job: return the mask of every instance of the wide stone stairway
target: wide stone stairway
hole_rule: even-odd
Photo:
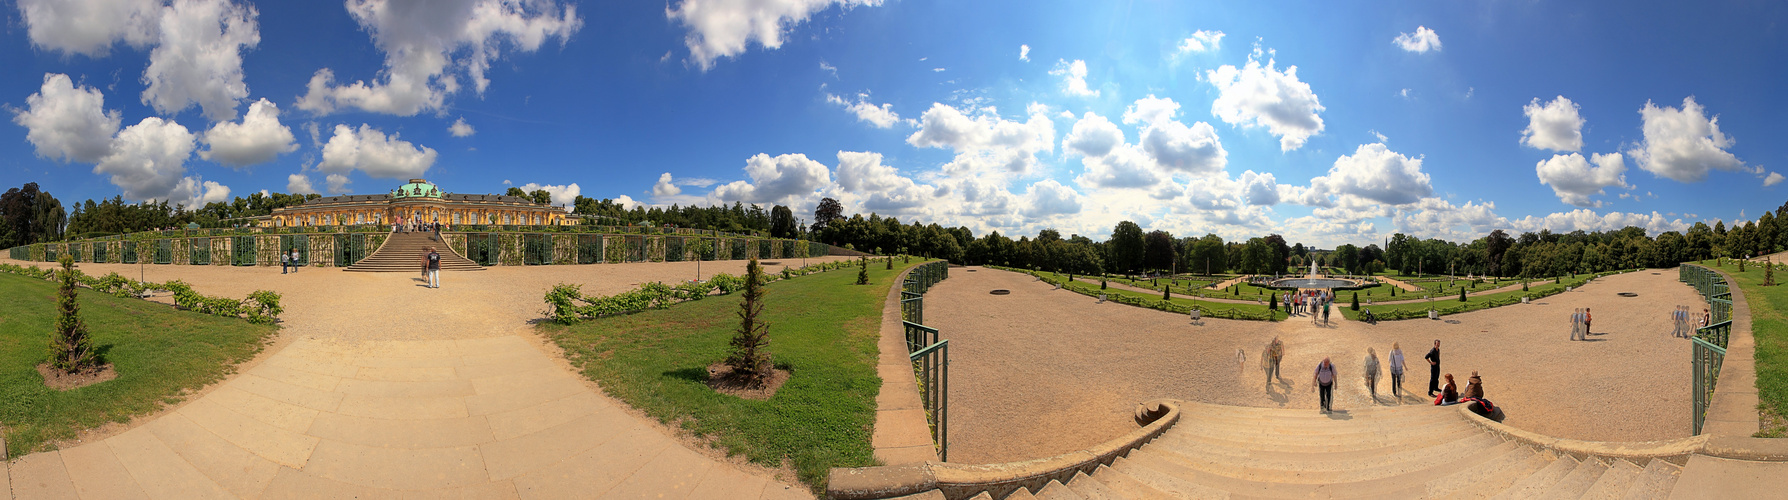
[[[1465,420],[1456,408],[1424,406],[1362,409],[1323,415],[1316,411],[1237,407],[1181,402],[1182,418],[1159,437],[1089,474],[1078,473],[1066,484],[1053,480],[1033,494],[1021,488],[1005,498],[1087,499],[1202,498],[1556,498],[1639,499],[1668,497],[1681,472],[1681,466],[1659,459],[1631,460],[1573,456],[1505,439]],[[991,498],[985,492],[975,498]]]
[[[420,272],[420,257],[426,253],[425,248],[431,246],[435,247],[441,256],[441,268],[445,271],[475,271],[485,269],[474,262],[456,253],[443,241],[433,240],[433,233],[425,232],[392,233],[386,242],[372,254],[344,269],[353,272]]]

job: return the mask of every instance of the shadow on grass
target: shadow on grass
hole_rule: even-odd
[[[663,372],[660,374],[668,377],[686,380],[698,383],[705,383],[709,378],[709,374],[705,367],[693,367],[676,370]]]

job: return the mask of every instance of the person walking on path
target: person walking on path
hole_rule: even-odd
[[[303,266],[300,264],[301,258],[300,253],[295,248],[289,249],[290,261],[292,267],[291,272],[295,273]]]
[[[1284,346],[1282,341],[1276,336],[1271,342],[1265,351],[1265,369],[1267,372],[1267,383],[1270,389],[1272,382],[1280,377],[1280,363],[1283,358],[1284,352]]]
[[[426,271],[429,287],[439,289],[440,255],[437,253],[435,247],[428,247],[428,252],[425,257],[426,263]]]
[[[1592,323],[1593,317],[1591,313],[1591,309],[1587,307],[1583,309],[1583,336],[1582,340],[1588,340],[1586,336],[1592,333]]]
[[[1367,356],[1364,361],[1364,365],[1363,370],[1365,379],[1369,392],[1375,403],[1377,402],[1376,391],[1376,384],[1380,375],[1380,364],[1374,348],[1369,347]]]
[[[1325,326],[1329,324],[1330,315],[1330,311],[1331,307],[1329,302],[1325,301],[1323,305],[1322,316],[1322,321]]]
[[[1573,309],[1573,312],[1570,317],[1571,331],[1570,340],[1574,341],[1579,340],[1581,331],[1581,308]]]
[[[1336,372],[1330,358],[1325,357],[1319,364],[1314,374],[1313,381],[1319,391],[1321,408],[1323,413],[1332,413],[1333,384],[1336,378]]]
[[[286,253],[282,253],[280,256],[280,261],[282,268],[282,274],[286,274],[290,263],[289,261],[290,255]]]
[[[1400,344],[1394,342],[1392,351],[1389,356],[1391,379],[1393,394],[1401,403],[1400,394],[1402,380],[1405,369],[1405,360],[1404,355],[1400,348]]]
[[[1440,340],[1436,339],[1434,342],[1434,347],[1423,358],[1430,363],[1431,371],[1430,382],[1428,392],[1428,396],[1433,397],[1440,389],[1439,381],[1440,379]]]

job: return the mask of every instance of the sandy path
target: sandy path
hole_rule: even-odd
[[[530,329],[530,322],[542,317],[544,292],[557,282],[581,283],[586,293],[615,293],[645,281],[695,278],[696,262],[574,266],[498,267],[484,271],[443,273],[441,289],[429,289],[409,273],[349,273],[336,268],[310,268],[283,276],[276,267],[143,266],[147,281],[186,280],[203,294],[241,297],[258,288],[281,292],[286,309],[277,350],[188,403],[136,421],[127,430],[59,450],[20,457],[8,464],[13,496],[22,498],[129,497],[186,498],[462,496],[568,498],[666,492],[712,498],[809,498],[806,488],[770,477],[769,471],[731,461],[704,447],[692,447],[654,422],[638,416],[577,373]],[[140,276],[138,265],[80,264],[82,271]],[[745,261],[702,262],[702,274],[743,272]]]
[[[1134,429],[1130,411],[1143,400],[1166,397],[1242,406],[1317,408],[1309,373],[1323,356],[1333,357],[1344,382],[1336,389],[1337,409],[1372,405],[1359,369],[1367,347],[1375,347],[1387,368],[1391,342],[1400,342],[1413,369],[1404,387],[1417,393],[1404,404],[1426,404],[1427,369],[1421,358],[1434,339],[1443,340],[1443,370],[1463,380],[1474,369],[1484,378],[1488,397],[1506,409],[1510,425],[1557,437],[1617,441],[1658,440],[1689,435],[1689,344],[1670,337],[1667,314],[1675,304],[1699,304],[1699,296],[1676,280],[1676,272],[1654,270],[1604,277],[1581,289],[1537,302],[1443,317],[1442,321],[1408,320],[1368,325],[1333,317],[1334,326],[1314,326],[1304,317],[1273,323],[1207,319],[1202,326],[1191,325],[1185,316],[1108,303],[1049,287],[1026,275],[979,268],[956,270],[926,295],[926,320],[952,342],[951,452],[954,462],[987,463],[1037,458],[1084,448]],[[1284,381],[1268,387],[1258,361],[1261,350],[1275,334],[1288,342]],[[1567,316],[1574,307],[1590,307],[1598,313],[1592,342],[1569,342]],[[1389,384],[1387,371],[1378,404],[1398,404],[1383,393]],[[1237,349],[1245,350],[1246,367],[1237,369]],[[995,287],[1013,290],[1009,296],[988,295]],[[1617,297],[1616,292],[1638,292],[1639,298]]]

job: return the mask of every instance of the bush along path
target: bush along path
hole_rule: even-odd
[[[789,371],[789,377],[769,399],[753,400],[718,392],[708,386],[710,367],[727,359],[741,321],[739,300],[702,299],[706,294],[678,297],[671,286],[650,286],[609,297],[572,297],[570,285],[547,297],[556,317],[570,321],[541,324],[541,332],[558,344],[575,367],[614,397],[725,452],[769,467],[792,466],[800,479],[816,492],[822,491],[830,468],[874,465],[871,438],[875,415],[875,398],[882,384],[876,372],[880,321],[886,295],[900,272],[921,262],[894,265],[894,269],[844,262],[789,271],[781,276],[807,276],[797,281],[766,276],[768,287],[754,320],[771,326],[772,335],[765,347],[774,353],[774,369]],[[868,276],[868,286],[855,285],[860,274]],[[858,272],[821,272],[817,269],[847,269]]]
[[[1106,300],[1122,304],[1188,315],[1196,307],[1202,317],[1264,321],[1278,321],[1287,318],[1283,312],[1270,309],[1264,302],[1254,305],[1230,302],[1218,304],[1208,302],[1196,303],[1191,299],[1176,297],[1163,298],[1159,295],[1115,288],[1101,289],[1098,285],[1071,279],[1069,275],[996,266],[985,267],[1032,275],[1047,283],[1060,286],[1064,289],[1094,298],[1105,296]]]
[[[162,283],[141,282],[129,279],[114,272],[100,277],[92,277],[75,268],[64,271],[46,270],[33,266],[20,266],[0,263],[0,273],[8,273],[33,278],[55,281],[59,273],[67,273],[73,276],[76,283],[96,291],[122,298],[143,297],[150,292],[173,292],[174,305],[179,308],[216,316],[245,319],[254,324],[274,324],[285,310],[280,304],[281,295],[272,291],[261,290],[253,292],[243,299],[233,299],[207,296],[194,291],[190,285],[179,280]]]
[[[1426,319],[1431,309],[1443,316],[1518,304],[1525,298],[1530,301],[1552,296],[1584,285],[1597,278],[1629,271],[1609,271],[1600,273],[1579,275],[1575,277],[1530,283],[1528,291],[1517,290],[1465,296],[1462,302],[1459,297],[1447,295],[1435,296],[1432,300],[1404,301],[1371,305],[1362,304],[1359,310],[1344,308],[1340,311],[1346,319],[1357,320],[1364,311],[1370,310],[1378,320]]]

